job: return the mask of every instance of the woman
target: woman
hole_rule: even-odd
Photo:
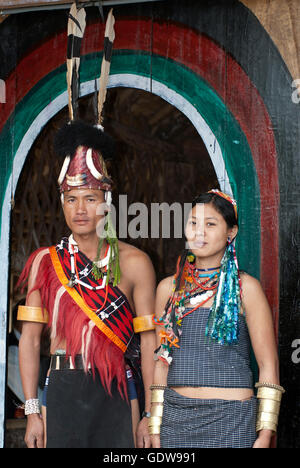
[[[238,231],[237,205],[234,199],[216,189],[196,198],[189,216],[185,232],[187,243],[185,252],[179,259],[175,276],[164,279],[158,286],[156,304],[157,335],[159,347],[156,352],[157,359],[152,390],[152,403],[149,424],[153,447],[246,448],[266,448],[270,446],[272,436],[276,430],[281,396],[284,391],[279,385],[278,358],[270,309],[259,281],[245,273],[239,272],[233,243]],[[254,395],[252,374],[250,364],[250,342],[259,368],[259,378],[257,400]]]

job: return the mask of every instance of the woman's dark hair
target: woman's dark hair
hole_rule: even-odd
[[[192,203],[192,207],[196,206],[196,205],[201,203],[205,204],[212,203],[217,212],[222,215],[227,224],[228,228],[233,228],[236,224],[238,227],[238,220],[236,217],[234,208],[231,202],[220,196],[214,193],[203,193],[198,196],[194,199]]]
[[[238,220],[236,217],[234,208],[231,202],[220,196],[214,193],[202,193],[196,197],[192,202],[192,208],[201,203],[203,204],[207,204],[211,203],[214,207],[218,213],[222,215],[228,227],[229,228],[233,228],[236,224],[238,227]],[[180,287],[183,270],[188,254],[189,253],[186,248],[181,256],[178,267],[175,290],[177,291]]]

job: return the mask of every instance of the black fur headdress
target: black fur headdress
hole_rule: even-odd
[[[54,152],[60,157],[64,158],[69,155],[72,158],[76,150],[80,146],[85,146],[93,149],[101,153],[101,154],[105,160],[112,159],[114,156],[115,147],[114,140],[108,134],[103,132],[101,129],[79,120],[73,121],[64,125],[57,133],[54,140]]]

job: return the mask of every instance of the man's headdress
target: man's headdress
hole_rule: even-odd
[[[61,193],[76,188],[84,188],[97,189],[107,191],[111,191],[112,187],[112,182],[107,172],[105,160],[113,158],[114,150],[114,143],[110,136],[102,130],[80,121],[71,121],[63,126],[57,133],[54,143],[54,149],[57,155],[65,159],[58,180]]]
[[[63,162],[58,182],[63,202],[63,193],[70,190],[84,188],[104,190],[106,203],[109,207],[111,200],[112,181],[108,174],[105,162],[106,159],[112,159],[114,152],[114,143],[112,139],[104,130],[102,123],[103,119],[102,114],[109,74],[114,34],[114,18],[111,9],[108,16],[105,30],[104,51],[99,83],[98,112],[95,126],[76,119],[79,91],[79,81],[80,49],[85,29],[85,13],[84,8],[78,8],[74,2],[69,13],[68,28],[67,61],[67,80],[68,94],[69,120],[58,132],[54,141],[54,149],[57,155],[63,158]],[[99,241],[98,254],[93,266],[94,275],[98,280],[101,276],[100,261],[101,248],[105,237],[110,246],[110,262],[115,264],[111,270],[115,285],[120,281],[120,271],[118,261],[118,243],[109,212],[103,234]]]

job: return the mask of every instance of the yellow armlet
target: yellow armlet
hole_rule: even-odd
[[[21,306],[19,306],[18,309],[17,320],[22,321],[28,321],[42,323],[48,323],[48,319],[49,319],[47,311],[42,309],[41,307]]]
[[[133,321],[133,325],[134,331],[135,333],[139,333],[145,331],[154,330],[155,326],[153,322],[153,315],[146,315],[144,316],[139,316],[134,318]]]

